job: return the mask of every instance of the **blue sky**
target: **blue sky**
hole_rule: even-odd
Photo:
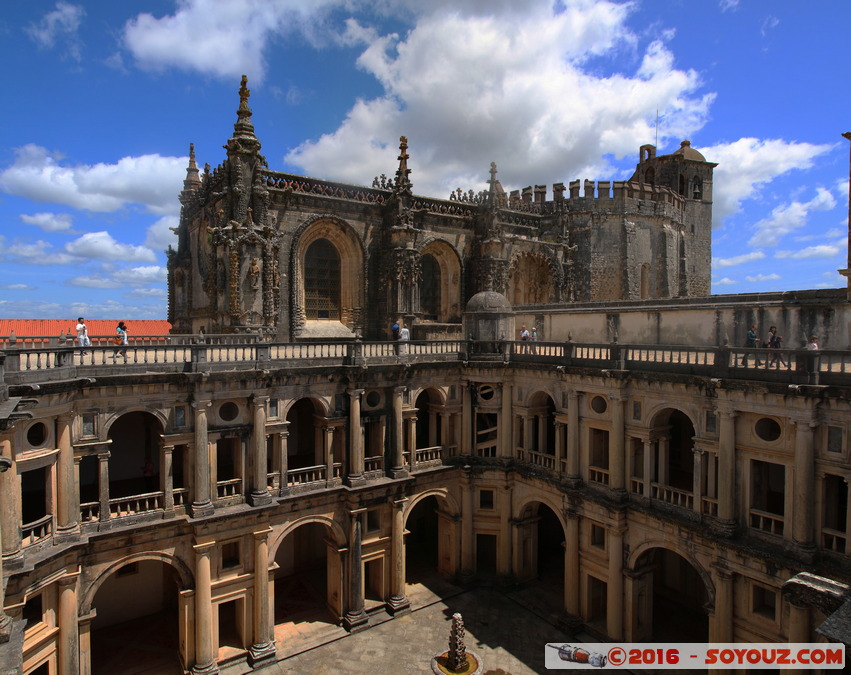
[[[618,180],[631,176],[641,146],[658,138],[659,154],[673,152],[685,138],[717,166],[714,186],[713,294],[841,287],[847,259],[849,144],[840,134],[851,129],[850,42],[851,2],[827,0],[808,6],[785,0],[647,0],[643,2],[474,0],[145,0],[134,2],[30,0],[0,9],[1,109],[4,123],[0,128],[0,317],[165,318],[166,309],[165,249],[173,242],[190,141],[195,144],[199,166],[220,164],[236,118],[240,75],[248,75],[256,131],[272,169],[368,185],[377,174],[395,172],[399,135],[408,136],[414,193],[443,198],[456,188],[483,190],[492,160],[506,189],[580,179]]]

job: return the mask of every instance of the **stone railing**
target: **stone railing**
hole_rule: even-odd
[[[23,524],[21,528],[21,543],[22,547],[28,547],[48,538],[51,536],[53,527],[53,518],[52,514],[48,514],[30,523]]]
[[[109,499],[110,518],[116,518],[163,509],[164,492],[153,492],[139,495]]]
[[[556,459],[554,455],[547,454],[525,449],[521,447],[515,449],[515,454],[518,460],[542,467],[552,471],[556,471]]]
[[[654,482],[651,485],[651,498],[676,506],[689,509],[693,508],[693,492]]]
[[[750,526],[755,529],[770,533],[771,534],[782,536],[784,531],[784,520],[783,516],[767,512],[753,508],[749,508],[750,522]]]

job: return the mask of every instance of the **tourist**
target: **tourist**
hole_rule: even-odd
[[[761,341],[757,336],[757,324],[752,324],[747,334],[744,348],[751,349],[758,347],[757,343]],[[746,352],[742,359],[741,366],[748,367],[748,355]],[[756,358],[756,366],[758,367],[762,365],[762,364],[758,356]]]
[[[768,365],[776,364],[776,366],[779,370],[780,365],[786,366],[787,365],[780,351],[782,348],[782,336],[776,335],[776,327],[772,326],[769,332],[770,340],[766,346],[772,350]]]
[[[113,359],[115,359],[122,354],[125,364],[127,361],[128,329],[124,321],[123,320],[118,323],[116,330],[116,336],[114,339],[116,345],[120,345],[122,348],[114,349]]]
[[[808,344],[806,345],[806,349],[812,351],[819,350],[818,337],[814,335],[810,336]]]
[[[89,347],[91,344],[84,318],[79,316],[76,328],[78,345],[81,349],[80,356],[87,354],[86,347]]]
[[[399,335],[399,339],[400,343],[405,343],[400,345],[399,354],[407,354],[408,350],[407,342],[410,340],[410,335],[409,330],[403,322],[400,326]]]

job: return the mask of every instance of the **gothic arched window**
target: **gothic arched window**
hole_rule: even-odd
[[[307,319],[340,319],[340,257],[335,247],[327,239],[318,239],[309,246],[305,254],[304,267],[304,285],[305,311]]]
[[[422,256],[421,263],[420,309],[422,313],[422,318],[428,320],[437,321],[440,313],[440,277],[441,273],[439,264],[432,255],[427,254]]]

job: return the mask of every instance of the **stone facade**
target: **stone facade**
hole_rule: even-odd
[[[391,180],[382,175],[369,187],[341,184],[271,171],[260,151],[248,104],[249,91],[243,80],[235,132],[226,145],[227,159],[214,170],[198,171],[193,149],[184,186],[178,248],[169,255],[169,318],[176,333],[263,333],[287,340],[352,336],[385,337],[389,325],[403,316],[419,336],[433,333],[435,324],[450,324],[456,333],[464,305],[475,294],[484,291],[500,292],[514,305],[704,296],[710,293],[710,246],[713,167],[686,142],[672,155],[656,156],[654,146],[643,146],[636,171],[629,181],[555,183],[549,197],[543,184],[506,194],[497,178],[496,164],[491,165],[487,191],[457,191],[444,200],[414,195],[406,138],[401,139],[397,171]]]

